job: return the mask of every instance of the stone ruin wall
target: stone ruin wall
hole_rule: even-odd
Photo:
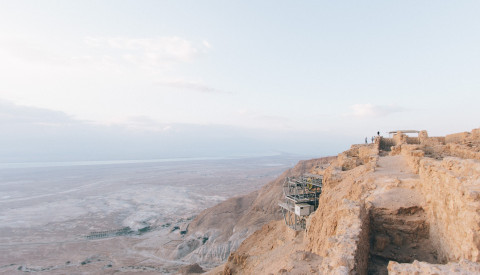
[[[466,159],[473,159],[480,160],[480,151],[473,150],[467,145],[458,144],[454,143],[450,143],[445,146],[446,153],[450,156],[453,156]],[[480,150],[480,147],[476,148]]]
[[[310,222],[305,239],[307,239],[307,247],[310,251],[323,257],[322,263],[319,267],[319,274],[351,274],[355,271],[358,274],[366,274],[368,260],[369,242],[369,218],[366,208],[359,202],[343,199],[339,204],[334,207],[330,208],[331,213],[327,216],[320,214]]]
[[[467,271],[480,272],[480,158],[461,159],[450,155],[462,154],[472,156],[472,147],[464,144],[466,139],[471,144],[480,144],[480,129],[467,134],[463,133],[441,137],[428,137],[427,133],[422,131],[416,141],[403,137],[386,141],[393,144],[390,155],[402,154],[420,179],[415,187],[425,199],[425,207],[426,219],[429,225],[428,234],[439,255],[440,261],[449,264],[433,264],[424,262],[402,263],[391,261],[388,266],[389,274],[414,274],[420,272],[449,274],[451,270],[465,275]],[[324,172],[324,189],[319,203],[328,207],[320,207],[307,221],[307,229],[304,238],[307,250],[321,256],[323,260],[319,267],[320,274],[367,274],[370,246],[371,215],[369,207],[364,202],[364,195],[371,190],[366,175],[375,170],[383,138],[378,137],[372,145],[354,145],[348,150],[340,154]]]
[[[462,260],[458,263],[438,264],[431,264],[423,262],[415,261],[411,264],[405,263],[390,262],[388,266],[388,275],[400,275],[423,274],[451,275],[454,274],[463,275],[480,274],[480,265],[471,262],[466,260]]]
[[[420,145],[405,144],[395,145],[390,154],[400,154],[404,156],[409,164],[420,177],[420,183],[418,187],[425,199],[427,218],[430,225],[429,235],[438,252],[441,259],[445,262],[464,262],[464,266],[472,266],[477,272],[480,266],[467,261],[480,262],[480,154],[478,145],[480,145],[480,129],[474,129],[471,133],[466,132],[449,135],[444,138],[429,138],[423,139]],[[389,266],[389,273],[394,274],[407,274],[412,271],[424,271],[428,269],[429,263],[400,264],[392,262]],[[436,265],[431,265],[432,270],[436,270]],[[425,158],[425,152],[432,155]],[[449,270],[447,265],[444,270]]]
[[[445,143],[455,143],[460,142],[464,140],[468,137],[470,133],[468,132],[461,132],[459,133],[450,134],[446,136],[445,137]]]
[[[480,160],[480,129],[474,129],[470,132],[464,132],[452,134],[442,137],[428,137],[427,131],[421,131],[418,137],[409,137],[402,133],[395,134],[393,138],[387,138],[379,137],[376,141],[380,149],[387,151],[391,151],[391,155],[403,154],[404,147],[410,145],[420,145],[416,147],[410,147],[425,152],[424,156],[440,159],[444,157],[451,156],[466,159],[473,159]],[[412,150],[408,148],[407,153]]]
[[[429,137],[427,131],[423,130],[418,134],[418,137],[410,137],[400,132],[395,134],[392,138],[376,137],[375,142],[381,150],[389,151],[393,151],[392,155],[395,155],[399,153],[402,145],[411,144],[420,144],[425,147],[426,146],[436,146],[445,144],[445,137]]]
[[[319,208],[307,223],[307,232],[305,236],[307,247],[310,251],[324,257],[319,270],[320,274],[367,274],[368,257],[370,246],[370,219],[368,209],[363,202],[362,197],[368,187],[365,182],[357,181],[361,176],[374,171],[378,157],[379,145],[354,145],[348,150],[338,155],[338,157],[324,173],[325,184],[319,203],[328,207]]]
[[[457,261],[461,259],[467,259],[476,262],[480,262],[480,213],[476,210],[480,210],[480,162],[473,160],[465,160],[452,157],[447,157],[441,161],[425,158],[420,161],[419,169],[419,173],[421,180],[420,190],[425,198],[428,218],[430,225],[430,237],[437,248],[441,257],[447,261]]]
[[[359,166],[367,164],[376,162],[378,156],[379,148],[377,144],[372,144],[368,145],[352,145],[350,149],[346,151],[339,154],[336,163],[336,167],[341,169],[343,171],[347,171]],[[330,166],[335,167],[335,164]]]
[[[429,236],[437,250],[441,261],[448,262],[462,262],[462,266],[471,266],[476,270],[480,265],[467,263],[480,261],[480,193],[480,151],[480,129],[475,129],[471,133],[467,132],[450,135],[443,137],[428,137],[426,131],[422,131],[417,138],[409,138],[403,135],[388,139],[386,143],[393,146],[390,155],[402,154],[408,163],[420,177],[420,185],[417,190],[425,197],[427,220],[430,225]],[[349,225],[354,229],[348,239],[342,232],[342,219],[338,220],[340,227],[335,233],[326,235],[327,231],[316,232],[311,228],[309,243],[315,253],[334,260],[325,260],[322,271],[327,273],[338,272],[342,274],[365,274],[367,261],[357,255],[368,255],[369,243],[368,237],[369,231],[368,210],[356,211],[351,211],[347,213],[335,213],[342,217],[346,217],[356,225]],[[368,164],[364,172],[374,169],[379,151],[382,147],[381,141],[378,137],[374,145],[362,146],[355,145],[349,150],[338,155],[336,182],[344,180],[348,171],[364,164]],[[392,261],[392,274],[408,274],[400,272],[412,269],[421,270],[429,266],[435,270],[437,265],[425,263],[419,264],[399,264]],[[341,209],[358,202],[344,200],[336,209]],[[328,240],[325,244],[317,246],[314,238]],[[357,246],[346,245],[347,239],[354,240]],[[454,265],[450,264],[443,268],[447,270]],[[366,206],[357,205],[362,209]],[[393,272],[394,268],[398,273]]]
[[[348,179],[352,175],[369,172],[375,169],[376,161],[383,142],[393,146],[390,155],[402,154],[420,178],[418,189],[425,198],[425,208],[429,229],[429,237],[438,252],[441,262],[461,262],[461,270],[478,269],[479,265],[470,262],[480,262],[480,190],[480,160],[480,152],[476,152],[473,146],[467,144],[480,144],[480,129],[467,133],[454,134],[444,137],[428,137],[426,131],[422,131],[417,138],[409,138],[404,134],[391,139],[377,138],[374,145],[353,145],[349,150],[339,154],[337,160],[330,168],[330,173],[326,173],[327,180],[325,184],[330,186],[334,192],[339,192],[344,183],[354,186],[348,193],[356,193],[355,188],[363,188],[353,179]],[[338,218],[329,217],[320,210],[310,221],[306,236],[311,251],[325,257],[320,270],[326,274],[366,274],[368,260],[365,256],[370,248],[369,237],[370,224],[368,210],[360,198],[347,195],[347,199],[335,201],[332,197],[324,202],[330,206],[325,210]],[[417,261],[411,264],[400,264],[392,261],[389,267],[390,274],[411,274],[410,271],[429,270],[450,270],[455,264],[442,265],[425,263]],[[460,156],[467,159],[461,159],[453,156]]]

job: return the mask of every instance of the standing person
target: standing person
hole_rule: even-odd
[[[368,144],[368,140],[366,136],[365,139],[365,144]]]
[[[373,144],[374,140],[374,137],[371,137],[371,141]]]
[[[378,130],[377,132],[377,136],[380,136],[380,132]]]

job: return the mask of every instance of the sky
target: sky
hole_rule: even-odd
[[[254,155],[284,153],[314,156],[335,155],[379,131],[386,136],[388,131],[400,129],[427,130],[431,137],[480,128],[480,30],[480,1],[147,1],[87,1],[45,1],[0,0],[0,161],[33,161],[133,159],[179,157]]]

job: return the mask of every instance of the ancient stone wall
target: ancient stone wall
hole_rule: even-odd
[[[287,259],[282,253],[289,254],[293,264],[282,264],[277,273],[305,274],[309,272],[321,274],[363,274],[378,271],[382,274],[388,270],[389,274],[477,274],[480,270],[480,159],[480,129],[475,129],[471,133],[465,132],[444,137],[428,137],[426,131],[420,132],[417,141],[401,134],[392,139],[377,137],[374,144],[354,146],[342,153],[323,170],[324,184],[317,211],[308,218],[306,231],[302,237],[303,243],[294,250],[288,245],[280,252],[276,251],[276,242],[270,241],[265,243],[271,256],[283,263]],[[226,271],[246,270],[245,274],[253,274],[249,266],[255,266],[261,256],[255,252],[259,245],[257,240],[251,240],[250,248],[243,244],[246,254],[234,254],[227,264],[233,265]],[[382,142],[394,144],[388,157],[383,151]],[[308,272],[304,272],[304,260],[314,256],[319,260],[308,263]],[[268,237],[264,233],[259,234],[260,239]]]
[[[336,165],[341,168],[342,171],[347,171],[359,166],[370,163],[371,162],[375,162],[378,157],[379,147],[377,144],[370,144],[368,145],[352,145],[350,149],[346,151],[339,154],[337,158]]]
[[[421,139],[420,140],[420,144],[422,144],[428,146],[444,145],[445,143],[445,137],[427,137],[429,138]]]
[[[367,164],[376,161],[378,157],[379,149],[374,143],[373,145],[363,146],[358,149],[358,155],[361,160],[362,160],[363,164]]]
[[[307,248],[312,252],[321,256],[325,257],[322,263],[319,267],[320,274],[366,274],[368,261],[369,241],[369,218],[366,208],[360,203],[346,199],[343,199],[336,207],[328,208],[329,213],[328,218],[321,219],[318,217],[327,217],[324,215],[317,215],[313,217],[306,234]]]
[[[395,134],[394,134],[393,138],[394,142],[396,145],[404,143],[406,143],[406,138],[408,137],[404,134],[400,132],[399,132]]]
[[[460,142],[466,139],[471,134],[468,132],[460,132],[462,133],[458,133],[447,135],[445,137],[445,142],[447,143],[451,143]]]
[[[461,158],[470,159],[475,159],[480,160],[480,147],[475,146],[471,145],[467,145],[454,143],[448,143],[445,147],[445,154],[448,154],[449,156],[453,156]]]
[[[443,149],[443,154],[449,156],[453,156],[461,158],[471,159],[475,159],[480,160],[480,129],[474,129],[470,132],[465,132],[448,135],[445,137],[446,145]]]
[[[473,160],[466,160],[452,157],[448,157],[440,161],[427,158],[420,160],[419,165],[419,172],[421,185],[419,187],[426,201],[426,205],[427,213],[430,225],[430,237],[443,259],[450,261],[457,261],[461,259],[466,259],[480,263],[480,214],[477,209],[480,209],[480,162]]]
[[[409,144],[420,144],[420,141],[418,137],[407,137],[406,139],[406,143]]]
[[[395,146],[395,140],[394,142],[393,138],[385,138],[381,137],[377,139],[376,140],[376,144],[378,139],[378,141],[379,147],[381,150],[390,151],[391,147],[394,146]]]
[[[409,137],[403,134],[397,134],[392,138],[385,138],[381,137],[379,140],[379,149],[386,151],[394,151],[393,155],[398,154],[398,153],[402,144],[419,144],[423,141],[429,140],[430,138],[425,139],[421,140],[420,137]]]
[[[352,148],[341,154],[326,171],[324,175],[325,184],[319,203],[319,207],[309,220],[307,226],[307,233],[305,237],[306,248],[310,251],[323,257],[323,261],[319,268],[319,274],[366,274],[368,262],[368,252],[370,248],[369,230],[370,222],[368,211],[363,202],[362,197],[368,187],[362,179],[364,175],[374,171],[378,155],[378,146],[370,145],[364,145]],[[342,171],[337,167],[343,167],[348,160],[353,158],[360,161],[366,165],[357,166],[347,171]]]
[[[424,147],[420,145],[416,145],[402,144],[404,145],[399,145],[394,147],[392,150],[391,155],[398,155],[400,154],[404,156],[407,161],[408,165],[412,168],[415,173],[418,174],[419,169],[420,161],[425,155]]]
[[[474,159],[480,159],[480,153],[476,152],[474,147],[466,145],[478,140],[480,131],[474,129],[471,134],[467,132],[450,135],[445,139],[449,142],[445,145],[426,146],[425,144],[419,145],[411,145],[403,144],[395,147],[392,151],[404,156],[408,163],[420,177],[420,183],[418,187],[425,199],[426,203],[427,216],[430,226],[430,237],[444,261],[457,261],[462,258],[480,263],[480,214],[478,210],[480,206],[480,162]],[[426,154],[439,159],[425,157]]]
[[[418,135],[418,137],[410,137],[400,132],[394,135],[393,138],[387,138],[381,137],[375,142],[379,144],[379,149],[386,151],[393,151],[392,155],[399,154],[401,149],[400,146],[406,144],[420,144],[426,146],[434,146],[445,145],[445,137],[428,137],[427,131],[423,130]],[[458,140],[462,140],[459,137]],[[480,137],[480,130],[479,135]]]
[[[361,205],[360,212],[358,218],[361,223],[361,230],[357,236],[357,245],[354,256],[355,266],[354,264],[354,269],[357,274],[366,274],[368,267],[369,254],[370,246],[370,220],[368,210],[364,205]]]
[[[403,263],[401,264],[394,261],[391,261],[388,266],[388,275],[400,275],[423,274],[428,274],[447,275],[456,274],[460,275],[469,274],[480,274],[480,264],[475,263],[465,260],[463,260],[458,263],[449,263],[444,265],[438,264],[431,264],[423,262],[415,261],[412,263]]]
[[[476,128],[478,129],[473,129],[471,132],[471,138],[478,140],[480,139],[480,128]]]

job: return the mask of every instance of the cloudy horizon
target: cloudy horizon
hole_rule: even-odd
[[[469,130],[479,127],[480,110],[475,106],[479,100],[480,43],[478,11],[480,4],[475,1],[420,3],[413,1],[398,3],[348,1],[340,3],[307,1],[300,4],[281,1],[243,2],[151,1],[2,1],[0,5],[0,123],[0,161],[130,159],[268,154],[281,152],[313,156],[334,155],[376,133],[399,129],[424,129],[434,136]]]

